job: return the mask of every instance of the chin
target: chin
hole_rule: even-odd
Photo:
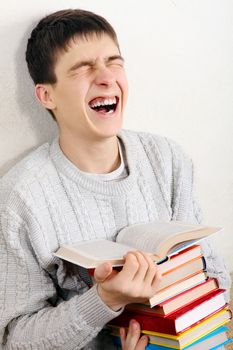
[[[88,120],[89,126],[93,133],[97,136],[101,138],[107,138],[115,136],[119,133],[123,126],[123,120],[121,113],[118,113],[118,116],[116,113],[114,117],[102,118],[98,118],[91,116],[89,116]]]
[[[100,138],[110,138],[118,135],[118,134],[122,128],[122,124],[121,124],[117,126],[116,125],[109,127],[111,126],[105,126],[96,130],[96,132]]]

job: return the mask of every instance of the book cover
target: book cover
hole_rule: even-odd
[[[157,305],[152,308],[148,305],[144,304],[130,304],[126,306],[126,310],[131,310],[137,312],[144,309],[153,314],[164,315],[168,315],[175,311],[177,311],[181,308],[192,303],[193,301],[197,300],[201,297],[218,288],[218,284],[217,280],[213,278],[209,278],[204,282],[185,291]]]
[[[205,272],[201,272],[191,276],[184,280],[156,293],[154,296],[149,299],[149,304],[152,308],[153,307],[162,302],[167,300],[172,297],[177,295],[182,292],[187,290],[205,281],[207,277],[206,273]]]
[[[173,270],[162,275],[161,281],[159,283],[157,287],[157,292],[161,291],[178,283],[185,280],[190,277],[206,269],[206,264],[205,260],[203,256],[201,256],[189,261],[174,269]]]
[[[144,330],[141,333],[149,336],[149,342],[153,344],[160,345],[165,344],[168,346],[176,348],[188,346],[191,343],[197,340],[221,326],[229,322],[231,318],[231,312],[227,307],[213,313],[205,318],[205,319],[199,322],[195,325],[190,327],[189,329],[175,335]],[[119,327],[115,326],[109,326],[110,329],[113,335],[119,336]]]
[[[198,340],[219,327],[224,325],[229,322],[231,317],[231,311],[225,308],[209,316],[205,319],[176,336],[173,336],[169,334],[157,333],[146,331],[142,332],[148,335],[150,340],[149,342],[153,344],[170,346],[176,348],[185,347],[189,345]]]
[[[159,264],[160,270],[160,272],[164,275],[171,272],[177,268],[181,266],[187,262],[199,257],[202,256],[202,250],[200,246],[201,245],[194,245],[187,248],[185,248],[177,253],[172,255],[169,257],[164,261]]]
[[[119,316],[108,323],[111,325],[126,327],[128,327],[129,321],[133,319],[137,320],[141,326],[141,329],[144,330],[171,334],[175,335],[180,332],[194,325],[201,320],[215,311],[220,310],[225,304],[224,291],[223,289],[219,289],[213,291],[206,296],[205,296],[183,308],[179,311],[171,314],[167,316],[157,315],[152,315],[151,313],[143,312],[140,313],[126,310]]]
[[[219,348],[219,347],[229,343],[232,342],[232,339],[228,339],[226,332],[228,328],[224,326],[221,326],[215,330],[214,331],[209,333],[205,336],[187,346],[178,347],[170,347],[165,345],[149,344],[146,346],[146,350],[172,350],[176,349],[185,350],[200,350],[209,349],[213,350]],[[118,336],[114,336],[114,343],[119,346],[121,345],[120,337]]]

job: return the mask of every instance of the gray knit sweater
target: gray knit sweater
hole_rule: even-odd
[[[129,174],[125,179],[117,182],[106,182],[98,181],[80,172],[63,154],[56,139],[51,145],[44,144],[15,166],[0,182],[0,255],[1,259],[0,270],[0,339],[1,349],[22,350],[43,350],[114,349],[106,330],[101,330],[107,322],[118,315],[104,304],[99,298],[95,287],[88,288],[88,281],[80,268],[64,262],[53,256],[53,252],[57,250],[60,245],[81,240],[100,238],[114,239],[119,231],[124,227],[136,223],[157,220],[180,220],[192,223],[201,222],[200,211],[194,199],[193,190],[193,171],[191,162],[176,144],[167,139],[149,134],[122,131],[119,136],[123,144],[123,151],[127,162]],[[218,278],[222,287],[229,288],[229,276],[221,259],[217,256],[207,241],[203,246],[207,261],[209,274]]]

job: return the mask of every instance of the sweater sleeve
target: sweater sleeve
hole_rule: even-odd
[[[66,350],[81,349],[93,339],[108,321],[120,314],[111,310],[103,303],[99,297],[95,286],[90,289],[82,295],[75,295],[70,300],[61,302],[56,306],[52,306],[51,300],[56,294],[56,289],[52,280],[47,272],[42,269],[38,261],[28,238],[26,223],[21,220],[19,216],[8,210],[8,212],[2,210],[0,218],[0,254],[1,258],[0,271],[1,288],[0,295],[0,348],[4,350],[49,350],[55,349]]]
[[[202,213],[195,197],[193,175],[193,165],[191,159],[186,155],[184,153],[178,145],[172,141],[167,140],[171,150],[173,166],[172,197],[172,220],[179,220],[191,223],[201,223],[202,219]],[[220,288],[226,289],[225,297],[227,302],[229,301],[229,294],[231,283],[230,273],[227,270],[224,260],[217,251],[211,239],[202,240],[201,244],[204,256],[205,256],[207,267],[208,276],[217,278]]]

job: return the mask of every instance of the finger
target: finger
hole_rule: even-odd
[[[101,264],[98,266],[96,268],[94,272],[94,278],[96,282],[96,283],[100,283],[104,281],[109,277],[112,272],[112,267],[111,263],[107,262],[102,264]]]
[[[148,343],[148,337],[145,335],[143,335],[139,340],[135,349],[136,350],[145,350],[146,347]]]
[[[147,274],[147,272],[149,268],[148,262],[146,258],[145,257],[142,252],[137,251],[136,253],[135,251],[135,257],[136,255],[139,265],[139,267],[137,273],[135,274],[134,281],[140,283],[142,283],[144,280]]]
[[[157,291],[161,280],[162,278],[162,274],[160,269],[158,265],[156,265],[156,275],[155,275],[153,280],[152,283],[152,287],[154,291]]]
[[[126,332],[125,328],[122,328],[121,326],[120,331],[120,336],[122,348],[124,350],[126,346]]]
[[[122,274],[127,275],[127,278],[129,281],[134,279],[135,275],[136,275],[139,268],[139,263],[137,258],[135,254],[135,252],[128,252],[125,257],[125,262],[123,267],[119,274],[124,275]]]
[[[123,347],[123,350],[131,350],[135,350],[135,349],[140,337],[140,327],[139,323],[135,320],[131,320],[129,324],[129,327],[125,342],[125,349]]]
[[[140,253],[145,257],[143,258],[147,261],[148,267],[144,280],[145,280],[145,282],[151,285],[156,278],[159,277],[158,268],[157,264],[154,262],[149,254],[142,252]],[[158,273],[158,276],[157,275]]]

